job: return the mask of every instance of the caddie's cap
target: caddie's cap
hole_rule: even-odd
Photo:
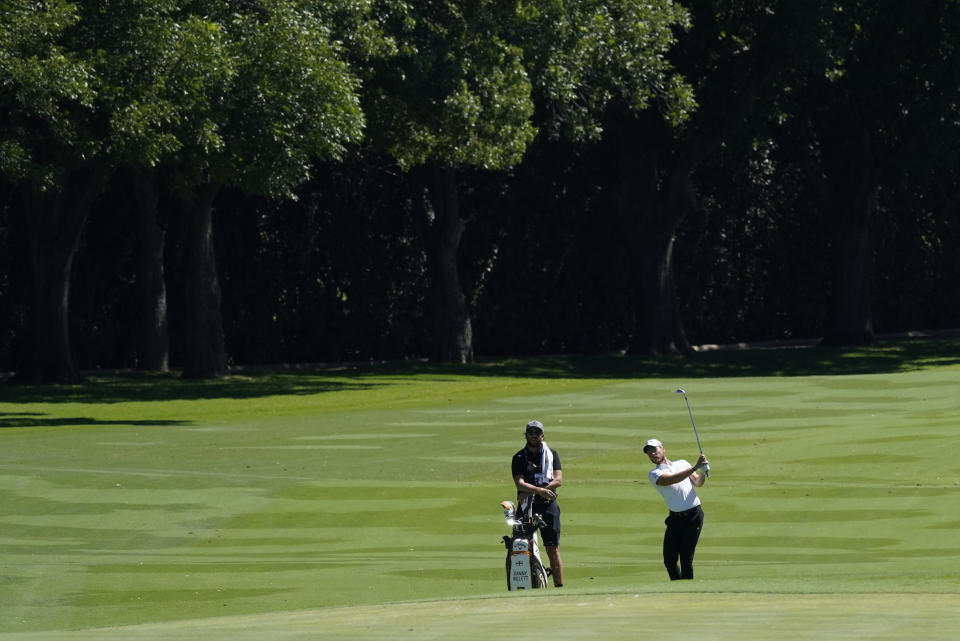
[[[544,432],[543,425],[540,421],[532,420],[526,424],[526,432],[537,432],[542,433]]]
[[[643,445],[643,450],[646,454],[648,448],[662,447],[663,445],[660,440],[654,439],[650,439]]]

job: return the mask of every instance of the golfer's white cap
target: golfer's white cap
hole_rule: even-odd
[[[544,430],[543,425],[540,421],[536,420],[532,420],[526,424],[526,432],[534,431],[538,431],[542,433]]]
[[[663,446],[662,442],[657,439],[650,439],[643,445],[643,451],[646,452],[648,447],[652,448],[659,447]]]

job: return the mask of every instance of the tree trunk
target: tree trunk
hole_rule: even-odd
[[[634,354],[655,355],[686,353],[691,350],[678,306],[673,265],[673,251],[676,229],[692,207],[689,176],[684,174],[685,168],[673,168],[655,201],[647,205],[635,204],[633,215],[637,222],[637,259],[638,301],[635,328],[629,351]]]
[[[828,207],[834,227],[834,280],[824,322],[823,345],[870,345],[874,339],[872,312],[873,250],[872,223],[876,203],[877,184],[867,158],[861,158],[840,177],[829,180],[830,201]]]
[[[213,238],[213,202],[220,185],[211,183],[196,188],[183,203],[182,213],[184,229],[183,240],[183,270],[185,281],[185,348],[182,378],[196,378],[205,379],[221,377],[227,373],[226,357],[221,305],[221,291],[218,279]]]
[[[137,368],[144,370],[155,370],[165,372],[169,370],[169,339],[167,305],[167,295],[164,264],[165,232],[158,222],[158,204],[159,196],[154,172],[147,170],[135,171],[132,178],[136,236],[134,253],[137,291],[136,312]]]
[[[686,353],[691,350],[678,307],[672,259],[673,252],[675,224],[659,215],[655,220],[644,220],[639,242],[637,265],[639,283],[638,288],[639,302],[634,336],[629,351],[634,354],[655,355]]]
[[[615,205],[634,231],[634,236],[623,240],[630,243],[635,253],[636,293],[636,314],[634,330],[628,350],[631,354],[650,355],[686,353],[690,348],[678,306],[672,259],[676,229],[695,203],[689,174],[701,156],[693,154],[673,154],[659,142],[645,137],[649,124],[631,118],[621,130],[615,144],[620,172],[613,195]]]
[[[637,320],[629,351],[634,354],[655,355],[690,352],[691,348],[682,320],[677,299],[673,265],[673,248],[676,231],[684,219],[698,204],[693,182],[694,171],[726,140],[747,126],[759,96],[774,72],[772,60],[760,60],[753,72],[744,76],[743,87],[722,92],[723,105],[705,105],[695,113],[684,134],[666,129],[658,113],[643,113],[630,116],[613,130],[617,132],[616,146],[622,172],[615,198],[622,212],[636,221],[638,286]]]
[[[71,347],[69,313],[70,286],[73,262],[92,203],[102,187],[103,173],[97,169],[72,172],[58,192],[40,192],[31,190],[24,192],[21,230],[24,236],[29,307],[25,327],[25,339],[16,380],[28,383],[75,383],[81,380]]]
[[[460,214],[456,169],[445,167],[434,167],[431,171],[429,183],[424,187],[424,192],[417,197],[418,228],[427,250],[432,279],[431,302],[434,332],[433,359],[439,362],[470,363],[474,361],[472,325],[458,271],[457,256],[460,242],[467,224]]]
[[[874,341],[872,313],[873,248],[872,225],[878,190],[878,175],[874,164],[869,119],[860,117],[855,124],[824,122],[814,123],[821,141],[819,157],[808,157],[804,168],[815,187],[829,217],[826,223],[832,243],[832,269],[833,279],[824,316],[822,345],[868,345]],[[844,134],[856,132],[851,136]]]

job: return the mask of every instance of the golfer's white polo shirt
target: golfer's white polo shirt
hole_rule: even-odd
[[[658,479],[662,476],[684,471],[692,467],[690,463],[683,459],[659,465],[648,473],[648,478],[655,488],[663,497],[669,510],[673,512],[682,512],[700,505],[700,500],[689,477],[676,484],[663,486],[657,484]]]

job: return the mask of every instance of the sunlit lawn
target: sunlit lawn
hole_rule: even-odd
[[[405,364],[302,373],[245,373],[212,383],[184,383],[173,376],[113,375],[70,388],[0,387],[0,638],[172,638],[237,639],[509,638],[507,622],[552,620],[555,638],[656,638],[650,615],[664,616],[700,639],[761,639],[771,624],[786,631],[777,638],[896,638],[906,633],[946,639],[960,607],[960,346],[956,343],[917,343],[850,352],[817,349],[701,354],[688,359],[572,358],[517,360],[463,367]],[[522,425],[533,417],[545,422],[547,441],[562,457],[565,483],[561,491],[566,587],[534,594],[506,593],[500,500],[514,498],[508,459],[522,444]],[[686,388],[713,474],[702,495],[707,518],[693,583],[669,584],[658,556],[666,508],[645,479],[649,464],[639,447],[645,438],[660,437],[672,457],[693,459],[697,449],[683,400],[671,391]]]

